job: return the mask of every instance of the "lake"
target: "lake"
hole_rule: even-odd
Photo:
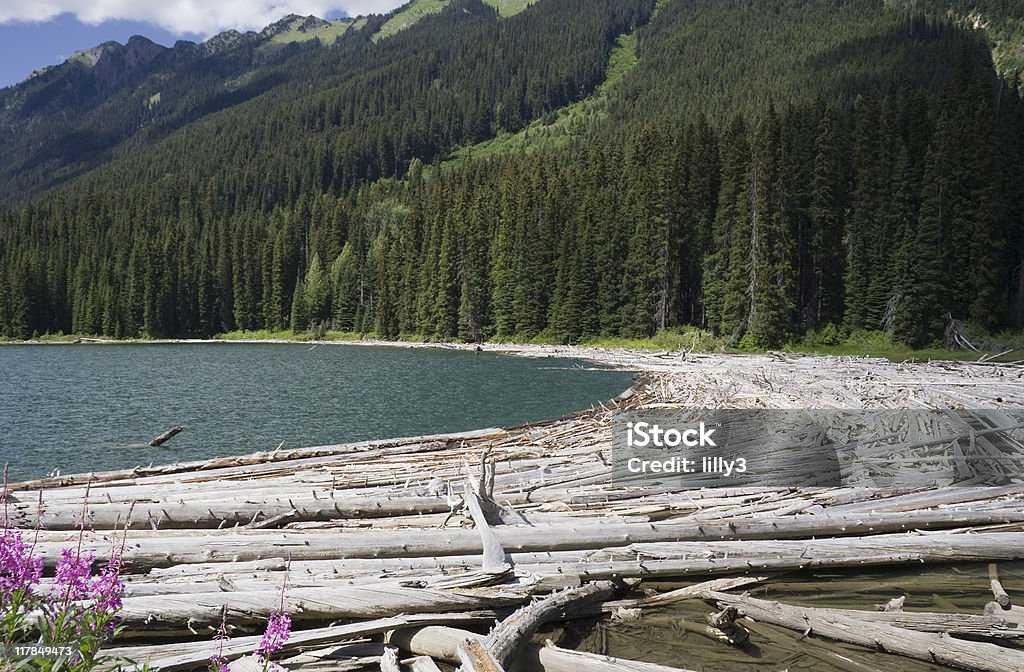
[[[176,343],[165,344],[0,345],[0,464],[9,463],[11,480],[41,477],[58,469],[62,474],[175,462],[285,448],[289,448],[512,425],[560,416],[612,398],[631,386],[632,373],[610,370],[585,370],[579,361],[549,358],[539,359],[439,348],[410,348],[325,344]],[[188,429],[159,448],[141,447],[150,439],[179,424]]]

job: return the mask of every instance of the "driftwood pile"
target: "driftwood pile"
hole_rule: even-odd
[[[719,610],[706,625],[690,626],[727,647],[741,646],[757,621],[862,646],[969,670],[1024,670],[1024,618],[995,573],[978,588],[994,597],[985,614],[904,612],[898,599],[881,611],[840,610],[780,604],[731,592],[781,572],[968,562],[999,563],[1024,560],[1024,485],[1011,478],[1004,487],[914,488],[714,488],[680,491],[623,486],[607,478],[612,416],[622,408],[1024,408],[1024,368],[987,364],[892,364],[878,360],[779,356],[745,357],[558,351],[641,372],[643,380],[614,403],[561,419],[516,428],[302,449],[12,484],[5,503],[14,526],[39,530],[37,546],[51,566],[85,520],[84,548],[109,556],[126,526],[127,595],[122,612],[127,628],[116,654],[159,670],[205,669],[209,656],[219,652],[243,671],[271,611],[284,608],[296,628],[282,655],[288,670],[535,670],[562,671],[718,669],[713,660],[689,659],[680,651],[674,668],[536,644],[536,631],[547,622],[594,616],[636,617],[685,599],[701,599]],[[668,581],[694,584],[671,592],[652,592],[648,584]],[[222,625],[232,634],[225,644],[212,639]]]

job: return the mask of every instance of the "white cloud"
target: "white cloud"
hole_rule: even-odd
[[[83,22],[95,25],[110,20],[120,19],[152,23],[178,35],[195,34],[208,36],[227,29],[246,30],[258,30],[290,13],[323,16],[329,13],[343,11],[351,16],[388,12],[407,0],[212,0],[90,0],[0,0],[0,24],[15,22],[45,22],[63,13],[71,13]]]

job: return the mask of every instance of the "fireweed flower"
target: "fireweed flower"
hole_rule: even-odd
[[[92,579],[90,589],[91,597],[94,601],[95,608],[102,611],[107,615],[112,615],[120,610],[125,592],[125,587],[120,575],[120,563],[115,560],[111,560],[99,575]]]
[[[291,632],[291,620],[289,616],[281,612],[272,612],[269,617],[267,628],[260,642],[254,651],[258,657],[267,661],[272,654],[281,649],[288,639]]]
[[[19,591],[25,591],[24,595],[31,595],[33,586],[37,585],[41,577],[43,566],[42,558],[32,558],[32,549],[25,542],[19,531],[5,529],[0,532],[0,607],[5,607]]]
[[[214,638],[218,643],[218,652],[209,658],[208,672],[231,672],[228,663],[224,657],[224,643],[230,639],[227,628],[226,617],[226,609],[222,614],[222,621]]]
[[[208,672],[230,672],[229,664],[219,655],[214,655],[209,658]]]
[[[91,592],[92,575],[91,568],[94,558],[93,552],[83,556],[71,549],[62,549],[61,557],[56,566],[54,582],[54,595],[65,601],[77,601],[91,598]]]

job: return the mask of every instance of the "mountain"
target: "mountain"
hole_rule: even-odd
[[[192,121],[259,95],[280,83],[282,75],[272,71],[302,50],[332,43],[354,26],[355,20],[324,21],[317,18],[291,15],[257,33],[230,31],[216,35],[202,44],[179,40],[172,48],[160,46],[143,37],[134,35],[125,46],[113,41],[77,53],[62,64],[37,72],[20,84],[0,91],[0,178],[6,186],[0,190],[2,200],[22,199],[82,174],[132,150],[123,143],[136,138],[136,147],[145,147]]]
[[[182,42],[167,50],[140,39],[100,47],[2,92],[0,155],[0,334],[17,338],[57,331],[128,336],[206,335],[236,329],[332,328],[387,337],[460,338],[520,337],[573,341],[601,335],[648,336],[659,330],[700,327],[738,345],[770,346],[806,336],[876,329],[918,346],[940,339],[950,316],[985,330],[1019,327],[1023,320],[1024,107],[1017,84],[993,62],[993,47],[1006,48],[985,26],[1012,26],[1016,3],[985,3],[986,22],[965,22],[963,10],[924,2],[817,0],[416,0],[388,15],[328,22],[312,17],[287,17],[259,33],[226,33],[200,45]]]

